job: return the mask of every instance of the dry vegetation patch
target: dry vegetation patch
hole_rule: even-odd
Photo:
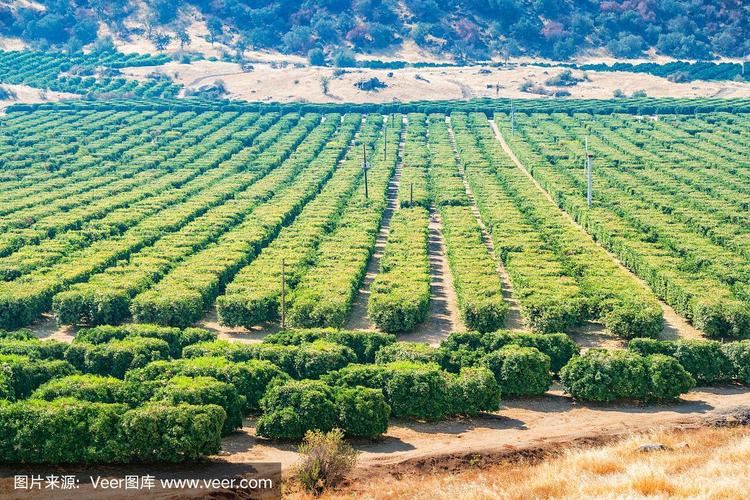
[[[363,478],[340,490],[327,493],[326,498],[349,497],[353,495],[364,498],[463,499],[590,498],[638,498],[648,496],[687,498],[745,498],[750,486],[750,430],[746,427],[723,428],[702,427],[662,430],[632,435],[603,446],[575,446],[542,453],[525,458],[519,457],[485,467],[469,460],[461,471],[430,473],[411,473],[398,478],[392,476]],[[643,444],[664,444],[667,449],[647,452],[639,449]]]

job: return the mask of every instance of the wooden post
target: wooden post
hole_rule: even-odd
[[[285,285],[285,259],[282,259],[281,289],[281,329],[285,331],[286,321],[286,308]]]
[[[410,183],[410,207],[413,207],[413,183]]]
[[[515,134],[515,112],[512,98],[511,100],[511,122],[512,136],[516,135]]]

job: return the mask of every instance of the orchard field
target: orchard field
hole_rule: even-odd
[[[269,439],[298,440],[309,429],[341,428],[349,437],[376,438],[387,431],[390,417],[432,421],[499,410],[501,397],[539,396],[557,380],[574,399],[597,402],[674,400],[697,385],[750,383],[750,186],[750,125],[744,100],[581,102],[561,111],[553,105],[441,104],[425,107],[216,105],[209,103],[155,99],[12,107],[0,119],[0,330],[0,424],[1,462],[79,462],[184,461],[219,452],[222,438],[243,426],[243,416],[256,415],[255,434]],[[53,321],[62,326],[73,342],[37,339]],[[592,160],[592,204],[587,205],[586,153]]]

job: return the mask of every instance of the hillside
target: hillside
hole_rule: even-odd
[[[76,50],[109,34],[122,39],[146,35],[159,49],[176,40],[184,47],[194,42],[190,28],[197,19],[205,21],[210,41],[224,43],[241,53],[248,49],[274,49],[290,54],[307,55],[312,49],[321,49],[330,54],[350,50],[360,53],[381,53],[415,45],[423,52],[448,56],[459,61],[520,56],[540,56],[560,60],[589,52],[607,53],[619,58],[639,57],[649,52],[677,58],[706,59],[721,57],[743,57],[750,49],[749,6],[740,0],[713,2],[706,0],[675,0],[659,2],[654,0],[566,1],[536,0],[349,0],[264,1],[148,0],[144,2],[76,0],[5,1],[0,2],[0,36],[19,38],[38,48],[56,47]]]

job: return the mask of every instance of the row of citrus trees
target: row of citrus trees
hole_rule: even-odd
[[[438,207],[449,265],[452,275],[462,321],[469,329],[481,331],[493,331],[503,326],[509,305],[503,300],[501,283],[494,260],[484,243],[480,226],[472,210],[471,204],[462,175],[455,145],[445,115],[429,115],[429,145],[432,162],[429,171],[429,186],[431,197]]]
[[[175,84],[169,79],[150,79],[143,81],[115,76],[94,75],[96,71],[107,70],[114,75],[121,68],[139,66],[156,66],[169,62],[169,57],[162,55],[155,56],[138,54],[125,54],[113,51],[70,54],[59,52],[21,51],[0,51],[0,83],[21,84],[42,89],[79,94],[90,94],[129,95],[148,98],[174,96],[180,91],[181,85]]]
[[[452,118],[469,181],[475,193],[483,220],[490,228],[498,255],[505,263],[514,285],[514,291],[520,300],[525,321],[534,329],[541,331],[565,331],[590,319],[602,322],[611,332],[624,337],[657,336],[663,327],[662,311],[653,293],[617,265],[610,256],[572,223],[565,216],[504,153],[484,114],[470,115],[454,114]]]
[[[118,327],[104,326],[79,331],[72,344],[38,340],[29,332],[0,333],[0,461],[33,463],[176,462],[191,460],[220,451],[221,438],[243,426],[243,416],[257,415],[256,434],[272,439],[297,440],[309,429],[329,430],[337,426],[352,438],[376,438],[387,431],[390,417],[429,420],[497,411],[501,396],[523,397],[546,393],[555,377],[559,377],[566,390],[579,400],[607,402],[621,399],[645,401],[673,400],[698,383],[749,382],[750,342],[631,340],[628,350],[607,351],[593,348],[580,356],[577,345],[564,335],[505,332],[464,332],[452,334],[438,347],[398,341],[390,334],[335,330],[292,330],[270,335],[260,344],[229,343],[204,330],[132,324]]]
[[[430,265],[428,255],[429,224],[430,214],[424,205],[428,203],[427,178],[429,166],[429,152],[427,146],[427,134],[426,117],[420,114],[410,114],[407,118],[408,123],[403,148],[403,154],[396,209],[391,218],[387,240],[378,273],[371,284],[368,302],[368,317],[384,332],[410,332],[427,318],[430,297]],[[414,200],[414,180],[417,184],[417,198]]]
[[[221,197],[225,201],[206,211],[175,232],[164,235],[153,244],[133,253],[128,260],[92,276],[86,281],[56,295],[53,300],[53,310],[61,323],[111,324],[120,322],[130,314],[132,299],[149,288],[190,257],[213,243],[220,245],[232,237],[233,245],[246,244],[241,250],[247,260],[274,237],[287,220],[293,218],[326,180],[333,168],[327,160],[315,161],[326,146],[336,155],[344,148],[353,132],[353,125],[338,131],[338,135],[329,143],[332,136],[339,128],[341,118],[337,115],[330,115],[321,124],[318,116],[294,133],[288,134],[275,142],[273,148],[255,158],[235,157],[228,160],[242,166],[240,175],[232,179],[223,192],[215,187],[203,197]],[[151,305],[158,307],[166,302],[172,306],[165,313],[181,319],[183,311],[178,309],[171,294],[178,291],[173,289],[166,297],[159,293],[159,303],[140,301],[131,308],[135,317],[158,316],[161,311],[151,309]],[[217,263],[207,259],[212,266]]]
[[[116,237],[139,223],[175,205],[181,204],[223,178],[232,174],[231,170],[221,170],[219,161],[203,161],[210,151],[223,148],[237,131],[226,123],[231,117],[223,117],[201,125],[197,124],[192,132],[185,134],[187,142],[176,146],[169,155],[150,154],[148,163],[157,162],[153,167],[157,172],[161,166],[161,175],[127,192],[99,201],[102,206],[112,205],[103,217],[79,217],[74,227],[64,231],[56,231],[52,234],[42,233],[34,244],[27,244],[6,257],[0,257],[0,274],[6,281],[23,275],[39,267],[52,265],[68,253],[82,249],[98,240]],[[232,125],[244,126],[251,135],[260,133],[270,123],[263,119],[247,125],[242,119]],[[60,216],[64,219],[73,209]]]
[[[150,137],[144,137],[153,125],[164,126],[167,120],[160,116],[151,123],[139,123],[136,130],[124,130],[113,134],[113,143],[122,142],[115,161],[104,160],[87,152],[93,150],[99,153],[107,150],[109,146],[97,144],[88,147],[77,156],[78,161],[71,159],[70,164],[80,174],[72,178],[49,177],[35,185],[33,189],[9,189],[9,196],[16,198],[1,206],[6,215],[0,216],[0,255],[5,255],[26,245],[40,242],[45,239],[63,233],[71,234],[90,221],[99,221],[121,207],[136,209],[138,203],[145,204],[149,198],[172,186],[180,186],[201,172],[199,165],[187,165],[183,172],[178,171],[179,161],[185,161],[185,151],[194,152],[189,158],[194,159],[207,151],[203,140],[212,139],[212,135],[225,126],[237,132],[241,129],[229,126],[232,117],[195,116],[182,123],[183,116],[177,123],[185,127],[185,135],[181,137],[182,127],[175,129],[176,134],[158,144]],[[252,126],[253,120],[238,120],[237,127]],[[254,128],[257,132],[262,123],[258,123]]]
[[[650,132],[642,125],[644,132],[636,137],[611,131],[612,121],[601,122],[585,115],[576,120],[560,116],[551,118],[523,117],[522,140],[514,141],[514,148],[534,169],[534,175],[582,225],[631,269],[649,283],[656,293],[708,335],[718,337],[741,337],[750,334],[750,312],[744,292],[748,267],[743,239],[742,180],[744,174],[717,160],[719,152],[728,160],[742,161],[738,147],[730,145],[741,140],[742,135],[719,130],[714,137],[714,145],[704,143],[701,137],[662,125]],[[595,157],[595,202],[592,209],[587,208],[581,194],[584,184],[579,166],[586,134]],[[712,148],[708,159],[702,150]],[[721,129],[723,123],[719,120],[713,127]],[[713,181],[709,172],[700,171],[713,169]]]
[[[329,195],[321,196],[336,190],[341,195],[351,169],[342,169],[342,160],[353,153],[352,139],[359,128],[361,137],[370,137],[373,128],[367,123],[362,131],[362,116],[354,114],[346,116],[337,133],[302,173],[294,179],[295,187],[285,192],[280,192],[277,198],[257,208],[252,218],[221,236],[216,244],[192,256],[166,276],[156,287],[135,297],[131,310],[135,318],[167,324],[189,324],[201,318],[206,310],[235,278],[241,280],[247,266],[259,262],[258,266],[271,265],[264,255],[273,256],[292,235],[317,215],[325,215],[324,209],[336,209],[322,206],[332,201]],[[234,321],[247,326],[255,326],[254,317],[243,315],[256,313],[250,300],[233,311],[240,316],[227,315],[223,301],[218,301],[218,310],[222,322]],[[264,292],[269,292],[270,300],[274,300],[273,290],[281,285],[281,280],[274,280]],[[293,250],[304,255],[308,241],[303,238],[297,242],[300,246]],[[273,319],[276,312],[269,307],[266,311],[270,316],[259,320]],[[290,272],[299,271],[290,255]],[[268,272],[281,272],[281,265]],[[313,233],[315,228],[312,224],[309,228]]]
[[[257,131],[247,128],[249,145],[241,138],[233,140],[235,134],[245,134],[232,129],[221,132],[208,144],[195,146],[199,155],[195,160],[199,175],[178,189],[188,191],[199,188],[182,202],[172,203],[137,222],[120,234],[98,240],[80,249],[62,253],[55,262],[38,268],[16,280],[0,283],[0,324],[8,326],[27,324],[51,308],[53,296],[74,283],[83,281],[142,248],[151,245],[166,234],[177,231],[212,208],[223,204],[248,184],[248,176],[260,176],[269,169],[260,163],[258,168],[246,172],[247,162],[270,148],[282,137],[304,135],[321,120],[317,115],[307,115],[298,125],[296,115],[289,115],[289,119],[282,120],[252,140]],[[193,153],[177,155],[173,164],[166,167],[176,172]],[[244,120],[240,116],[237,120],[240,127]],[[54,237],[49,244],[56,246]]]

